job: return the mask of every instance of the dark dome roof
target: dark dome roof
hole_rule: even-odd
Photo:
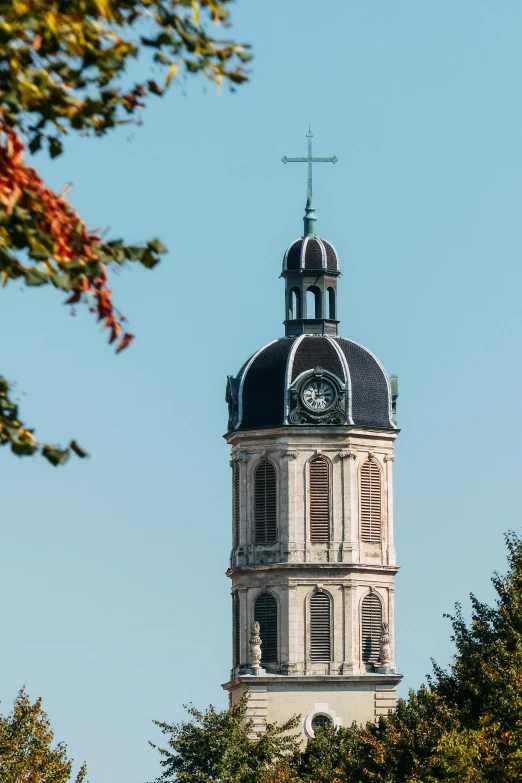
[[[291,244],[284,255],[283,264],[283,272],[287,271],[303,269],[325,269],[334,273],[339,271],[339,262],[337,252],[331,243],[319,237],[307,237],[297,239]]]
[[[236,411],[229,423],[230,429],[247,429],[292,424],[289,419],[292,402],[291,387],[301,375],[319,368],[339,379],[339,388],[343,390],[346,425],[382,429],[396,429],[392,417],[392,403],[389,379],[380,363],[372,353],[360,345],[350,340],[331,336],[306,334],[296,337],[284,337],[270,343],[253,355],[243,366],[235,379],[230,379],[231,388],[237,400]]]

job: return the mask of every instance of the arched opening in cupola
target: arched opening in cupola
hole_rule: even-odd
[[[296,287],[291,289],[289,296],[289,314],[288,316],[289,320],[298,319],[302,318],[301,294],[300,290]]]
[[[307,318],[315,318],[317,319],[322,318],[322,298],[320,289],[316,286],[312,286],[307,289],[306,297],[307,307]]]
[[[335,293],[334,288],[330,287],[327,289],[328,297],[328,315],[329,319],[334,320],[336,319],[336,310]]]

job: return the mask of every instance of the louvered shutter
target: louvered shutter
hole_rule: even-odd
[[[360,493],[361,535],[361,540],[377,542],[381,540],[381,473],[377,464],[373,461],[369,460],[363,463],[360,473]]]
[[[254,620],[260,623],[261,651],[261,663],[273,663],[278,661],[277,616],[277,602],[274,596],[269,593],[264,593],[258,597],[255,603],[254,610]]]
[[[254,507],[255,543],[275,543],[277,536],[277,517],[276,508],[277,504],[276,473],[274,465],[268,460],[262,460],[255,470]]]
[[[240,472],[239,465],[235,462],[234,469],[234,485],[233,489],[234,493],[234,545],[238,547],[240,538]]]
[[[331,660],[330,598],[325,592],[317,592],[312,595],[310,601],[310,642],[311,646],[310,655],[311,661],[316,662],[327,662]]]
[[[234,664],[236,667],[240,665],[240,599],[238,594],[234,595],[233,607],[234,639]]]
[[[376,663],[379,659],[380,653],[380,644],[382,625],[382,605],[380,600],[376,594],[372,593],[363,598],[361,610],[362,615],[361,619],[362,635],[362,658],[364,662]]]
[[[330,502],[329,479],[329,464],[324,458],[316,458],[310,464],[310,536],[312,542],[325,542],[329,541],[330,527]]]

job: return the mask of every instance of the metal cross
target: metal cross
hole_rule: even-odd
[[[339,159],[336,157],[312,157],[312,142],[313,134],[309,127],[309,131],[306,135],[308,140],[308,156],[306,157],[295,158],[283,157],[281,161],[285,164],[289,162],[303,162],[308,163],[308,179],[307,200],[310,205],[312,202],[312,164],[320,162],[330,162],[335,164]]]

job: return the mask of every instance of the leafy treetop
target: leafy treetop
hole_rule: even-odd
[[[65,744],[59,743],[53,747],[54,737],[47,714],[43,711],[40,698],[32,703],[23,688],[18,694],[11,712],[8,716],[0,716],[0,780],[4,783],[70,783],[72,774],[73,760],[68,758]],[[83,763],[74,779],[74,783],[82,783],[86,775],[86,767]]]
[[[163,771],[154,783],[188,783],[218,781],[222,783],[265,783],[290,758],[298,751],[299,740],[294,731],[298,721],[293,719],[283,724],[268,724],[263,732],[257,739],[253,739],[253,722],[246,719],[248,693],[229,710],[217,711],[211,706],[203,713],[191,706],[187,711],[193,720],[172,724],[154,721],[168,739],[168,748],[158,748],[153,743],[149,743],[160,752]]]
[[[52,285],[68,294],[67,305],[86,304],[102,323],[118,353],[129,345],[134,336],[126,329],[126,318],[115,308],[108,282],[108,267],[136,262],[151,270],[167,250],[157,238],[134,246],[120,240],[104,241],[96,232],[89,230],[65,197],[67,188],[56,194],[24,160],[24,148],[35,154],[45,141],[52,158],[62,153],[63,137],[72,130],[102,135],[122,123],[134,120],[149,94],[162,95],[174,78],[199,73],[217,83],[239,84],[247,80],[244,65],[250,57],[247,46],[210,37],[206,23],[228,26],[227,0],[29,0],[0,1],[0,282],[4,287],[13,279],[30,286]],[[39,450],[53,464],[63,464],[71,451],[37,443],[32,431],[19,422],[8,393],[9,384],[3,380],[0,390],[0,445],[9,444],[16,455],[27,455]],[[127,64],[148,49],[161,78],[125,83]]]

